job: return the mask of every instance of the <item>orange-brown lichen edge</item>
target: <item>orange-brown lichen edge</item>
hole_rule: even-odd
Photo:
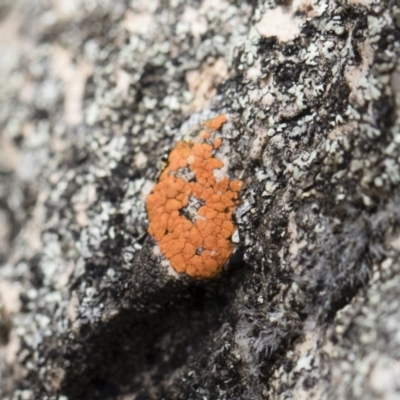
[[[233,246],[230,239],[236,228],[232,218],[233,211],[238,202],[238,193],[243,185],[240,180],[231,180],[227,177],[217,180],[213,171],[224,166],[223,162],[215,156],[215,152],[222,142],[221,138],[212,139],[213,133],[219,129],[228,120],[224,114],[203,123],[197,141],[179,141],[169,154],[167,167],[162,172],[158,182],[147,199],[146,204],[149,221],[148,231],[158,243],[162,253],[177,273],[185,273],[193,278],[200,279],[212,278],[220,272],[233,251]]]

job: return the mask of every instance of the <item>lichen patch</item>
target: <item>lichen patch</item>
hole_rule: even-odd
[[[300,33],[300,29],[302,22],[302,20],[294,16],[293,7],[279,6],[275,8],[267,10],[260,21],[256,24],[256,28],[260,35],[268,37],[276,36],[280,42],[286,42],[295,39]]]
[[[72,53],[69,52],[60,46],[56,45],[53,48],[53,66],[57,76],[60,78],[65,86],[65,96],[64,103],[65,119],[68,124],[77,125],[83,120],[83,101],[86,82],[88,78],[93,72],[93,66],[81,59],[76,63],[74,62]]]
[[[217,86],[228,77],[228,68],[224,58],[209,58],[206,62],[201,65],[200,69],[188,71],[186,74],[186,80],[189,91],[192,96],[192,100],[190,104],[183,107],[183,111],[188,113],[191,112],[196,112],[204,109],[215,95]]]
[[[369,70],[373,62],[374,53],[369,40],[367,40],[360,44],[358,49],[361,57],[361,63],[358,65],[346,65],[344,72],[344,76],[351,90],[350,95],[350,100],[351,104],[355,105],[364,106],[366,101],[365,96],[365,90],[370,84],[368,77]]]
[[[224,162],[216,156],[223,140],[216,136],[216,132],[226,121],[226,116],[219,116],[202,124],[196,140],[179,141],[172,150],[168,158],[168,164],[162,173],[157,184],[147,199],[146,203],[149,220],[149,226],[148,230],[158,243],[162,254],[170,263],[176,272],[185,273],[194,278],[201,279],[214,277],[219,273],[231,254],[233,249],[231,238],[236,229],[235,225],[232,219],[233,212],[238,202],[238,195],[243,183],[239,180],[230,180],[227,175],[221,177],[213,172],[224,167]],[[191,174],[186,173],[191,170]]]

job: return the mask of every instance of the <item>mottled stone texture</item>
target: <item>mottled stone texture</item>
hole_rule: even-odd
[[[9,400],[138,399],[400,399],[400,7],[397,1],[351,0],[95,0],[1,0],[0,9],[0,398]],[[146,199],[158,177],[167,153],[187,128],[218,114],[229,115],[220,135],[230,149],[228,177],[244,181],[240,205],[235,212],[237,250],[219,277],[207,282],[172,274],[147,230]]]

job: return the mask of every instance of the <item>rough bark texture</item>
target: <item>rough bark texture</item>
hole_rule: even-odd
[[[400,63],[400,8],[396,1],[352,0],[237,1],[213,0],[34,0],[0,2],[0,294],[0,345],[1,399],[55,399],[387,399],[400,398]],[[229,148],[229,175],[245,182],[235,217],[240,239],[235,253],[218,278],[205,281],[171,275],[147,229],[145,200],[159,174],[161,161],[183,132],[201,120],[223,113],[230,119],[221,132]]]

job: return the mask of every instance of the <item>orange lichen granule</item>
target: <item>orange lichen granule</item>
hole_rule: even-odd
[[[201,279],[213,277],[219,273],[234,249],[230,239],[236,228],[231,216],[238,201],[238,193],[243,185],[239,179],[230,181],[227,176],[217,180],[213,171],[223,168],[224,163],[214,155],[222,142],[221,138],[212,139],[216,132],[227,120],[223,114],[202,124],[196,141],[179,141],[169,154],[167,167],[162,172],[158,182],[147,199],[146,205],[149,219],[149,233],[155,238],[159,245],[162,253],[177,273],[185,273],[194,278]]]

